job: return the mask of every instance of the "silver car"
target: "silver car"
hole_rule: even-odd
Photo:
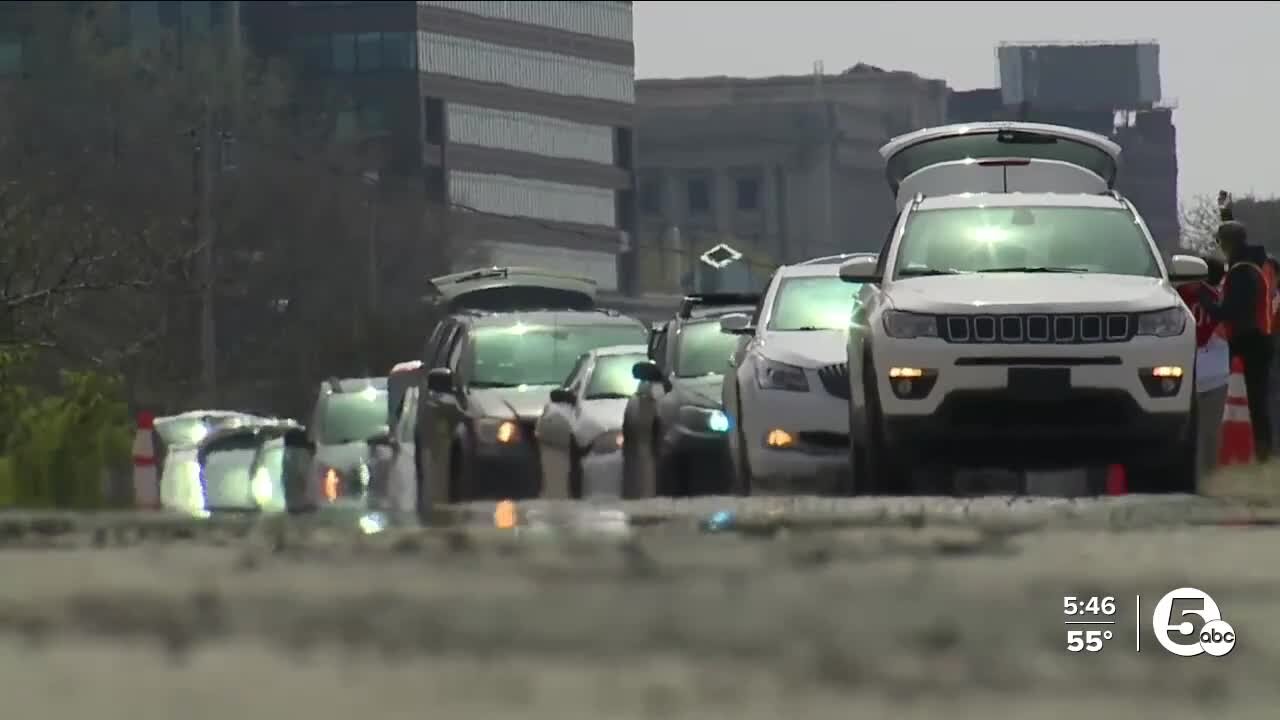
[[[852,489],[848,459],[848,383],[845,369],[845,333],[858,288],[840,280],[839,265],[849,256],[832,256],[778,268],[753,318],[741,313],[721,318],[721,331],[746,337],[747,343],[735,354],[733,371],[724,377],[723,403],[730,421],[729,448],[737,493],[765,492],[846,493]]]
[[[595,490],[617,496],[621,483],[622,427],[625,408],[639,382],[633,375],[633,366],[647,358],[645,345],[621,345],[596,349],[582,354],[562,386],[554,390],[535,427],[543,481],[542,498],[581,498]]]

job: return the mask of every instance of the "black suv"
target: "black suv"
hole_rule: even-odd
[[[639,321],[616,312],[594,308],[595,283],[543,270],[519,268],[497,268],[436,278],[433,283],[450,313],[434,329],[423,352],[425,379],[417,406],[416,440],[419,512],[425,512],[431,504],[476,499],[528,498],[540,495],[541,481],[534,426],[553,389],[560,387],[581,355],[598,347],[643,343],[648,329]]]
[[[721,385],[740,338],[720,332],[719,317],[731,313],[752,312],[760,297],[756,294],[718,293],[686,296],[676,316],[652,332],[648,346],[648,360],[634,365],[633,375],[641,383],[627,405],[623,423],[623,497],[649,497],[655,495],[690,495],[727,492],[731,478],[726,436],[730,423],[722,408]]]

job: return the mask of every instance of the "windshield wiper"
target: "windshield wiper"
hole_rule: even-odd
[[[489,381],[472,381],[469,385],[473,388],[479,389],[494,388],[506,388],[517,387],[517,384],[512,383]]]
[[[1016,267],[989,268],[976,271],[982,273],[1085,273],[1090,272],[1085,269],[1062,267],[1030,266]]]
[[[586,400],[609,399],[629,399],[631,395],[619,393],[600,393],[586,396]]]
[[[792,328],[786,329],[789,331],[817,331],[828,330],[829,328],[814,326],[803,326]]]
[[[961,270],[949,269],[924,268],[914,267],[916,268],[906,268],[898,272],[899,277],[913,277],[938,276],[964,274]]]

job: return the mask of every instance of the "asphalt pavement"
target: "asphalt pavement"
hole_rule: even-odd
[[[13,716],[156,720],[240,717],[371,718],[473,717],[576,718],[978,717],[1001,711],[1033,717],[1273,717],[1280,688],[1274,681],[1280,631],[1272,620],[1280,579],[1274,558],[1280,536],[1266,478],[1255,487],[1234,486],[1235,499],[1178,497],[1083,500],[1010,498],[837,500],[810,498],[524,504],[519,531],[493,529],[491,504],[452,510],[452,528],[382,530],[333,517],[192,520],[136,515],[0,514],[0,667],[6,708]],[[1176,657],[1157,645],[1150,615],[1163,594],[1186,585],[1207,591],[1238,634],[1237,646],[1225,656]],[[1064,596],[1115,598],[1114,624],[1086,628],[1111,633],[1098,652],[1069,652]],[[730,511],[735,530],[709,534],[700,527],[710,513]],[[637,522],[629,529],[616,522],[620,511]]]

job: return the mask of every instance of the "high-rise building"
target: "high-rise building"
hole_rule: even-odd
[[[493,263],[551,265],[589,275],[606,291],[619,288],[619,258],[634,230],[632,113],[634,97],[634,56],[631,3],[599,0],[539,2],[422,0],[414,2],[255,2],[244,5],[253,43],[269,52],[289,52],[312,87],[339,95],[345,104],[333,114],[338,137],[366,140],[381,137],[385,166],[398,173],[421,173],[429,199],[452,206],[448,234],[452,267]]]
[[[1178,175],[1173,105],[1162,98],[1158,45],[1152,42],[1108,43],[1004,44],[998,48],[1001,88],[950,93],[948,122],[1009,119],[1042,122],[1078,128],[1113,138],[1123,149],[1117,187],[1139,210],[1161,250],[1168,254],[1179,246]]]

